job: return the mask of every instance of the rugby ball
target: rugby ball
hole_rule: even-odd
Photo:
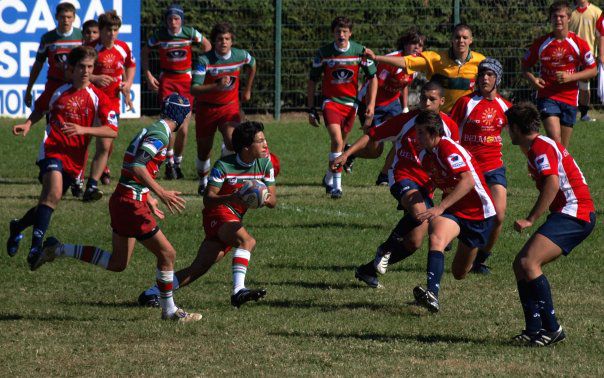
[[[239,195],[242,200],[248,208],[254,209],[262,207],[267,198],[269,194],[267,186],[262,182],[258,180],[244,180],[243,185],[239,191]]]

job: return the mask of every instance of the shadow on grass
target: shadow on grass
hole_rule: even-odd
[[[309,270],[327,270],[337,272],[350,272],[352,277],[354,277],[354,272],[358,265],[304,265],[298,264],[276,263],[269,263],[264,265],[268,268],[283,269],[291,269],[300,271]],[[399,272],[410,272],[425,273],[425,268],[401,263],[393,267],[388,267],[388,274]]]
[[[363,230],[369,229],[384,230],[384,224],[358,224],[342,221],[344,222],[335,222],[331,221],[311,223],[292,223],[288,224],[280,223],[263,222],[259,221],[254,223],[254,228],[266,228],[268,229],[273,228],[282,230],[287,228],[304,229],[312,229],[335,228],[339,228]]]
[[[117,302],[113,301],[109,302],[101,301],[88,301],[85,300],[81,301],[76,301],[78,302],[70,301],[61,301],[60,303],[64,305],[73,306],[83,306],[81,305],[94,307],[115,308],[129,308],[142,307],[135,301],[125,301]]]
[[[374,311],[384,311],[391,312],[394,307],[389,304],[385,304],[365,302],[351,302],[338,304],[332,303],[318,303],[314,300],[297,301],[295,300],[264,300],[257,303],[258,306],[266,306],[276,308],[287,308],[310,309],[317,309],[321,311],[327,312],[345,310],[349,310],[364,309]],[[397,312],[399,312],[400,308],[396,308]]]
[[[0,178],[0,185],[26,185],[39,184],[39,181],[36,179],[13,178],[12,178]]]
[[[273,336],[308,338],[319,338],[340,340],[345,339],[354,339],[366,341],[379,341],[383,342],[408,341],[430,344],[440,343],[479,344],[486,344],[509,345],[509,343],[499,342],[495,342],[486,338],[475,337],[475,338],[452,335],[439,335],[435,334],[429,335],[398,334],[362,333],[345,333],[323,332],[305,332],[293,331],[291,332],[279,332],[269,333]]]
[[[93,316],[94,317],[62,315],[54,314],[32,314],[20,315],[14,314],[6,314],[4,315],[0,315],[0,322],[5,321],[42,321],[46,322],[51,321],[59,321],[82,322],[88,322],[94,320],[113,321],[117,322],[130,321],[139,321],[142,319],[136,318],[114,317],[110,317],[104,318]]]
[[[264,286],[274,285],[272,286],[295,286],[307,289],[332,290],[339,290],[354,289],[359,287],[359,284],[349,283],[336,283],[314,282],[292,281],[272,281],[270,282],[255,282],[259,285]]]

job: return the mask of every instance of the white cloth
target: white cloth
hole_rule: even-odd
[[[598,63],[598,81],[597,94],[601,102],[604,104],[604,66],[600,63]]]

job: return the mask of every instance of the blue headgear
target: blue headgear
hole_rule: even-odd
[[[478,73],[486,70],[490,70],[494,72],[496,76],[496,85],[498,88],[502,80],[503,72],[503,68],[500,62],[493,58],[488,57],[479,63],[478,69]]]
[[[180,5],[176,4],[171,4],[166,10],[165,15],[165,19],[166,21],[168,17],[172,15],[176,15],[180,17],[181,21],[184,26],[184,11],[182,7]]]
[[[177,126],[174,131],[178,130],[185,120],[187,116],[191,111],[191,106],[189,100],[185,97],[177,93],[172,93],[164,99],[162,104],[161,113],[162,118],[167,118],[175,122]]]

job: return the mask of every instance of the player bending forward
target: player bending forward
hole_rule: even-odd
[[[242,223],[243,217],[247,210],[238,193],[245,180],[259,180],[267,185],[270,194],[263,205],[274,209],[277,201],[273,166],[269,157],[268,146],[263,131],[263,124],[258,122],[244,122],[235,128],[232,135],[232,143],[236,154],[227,156],[217,161],[212,169],[204,196],[203,224],[205,233],[205,238],[200,245],[197,256],[190,266],[176,273],[174,279],[174,289],[188,285],[206,273],[213,265],[221,260],[230,250],[234,248],[232,263],[233,279],[233,289],[231,297],[231,304],[238,308],[243,304],[251,300],[258,300],[266,295],[266,289],[249,289],[245,287],[245,278],[251,254],[257,242],[247,231]],[[159,286],[155,285],[141,294],[138,300],[140,305],[156,306],[160,295]]]
[[[174,263],[176,252],[157,224],[153,214],[163,220],[164,214],[158,207],[158,202],[148,191],[155,193],[171,212],[181,212],[184,208],[185,201],[179,196],[180,192],[164,190],[155,180],[161,165],[166,157],[165,151],[170,139],[171,134],[189,121],[191,112],[190,102],[184,97],[175,93],[167,96],[162,105],[160,120],[141,130],[132,141],[125,152],[120,180],[109,202],[109,208],[113,232],[112,243],[113,249],[112,253],[96,247],[61,243],[53,236],[45,240],[40,258],[33,263],[32,270],[36,269],[46,262],[51,262],[57,257],[69,257],[99,266],[109,271],[120,272],[126,268],[134,250],[136,239],[140,242],[157,257],[157,285],[159,289],[159,302],[162,308],[162,318],[182,322],[196,321],[201,319],[201,314],[186,312],[175,305],[173,298],[173,285]]]

